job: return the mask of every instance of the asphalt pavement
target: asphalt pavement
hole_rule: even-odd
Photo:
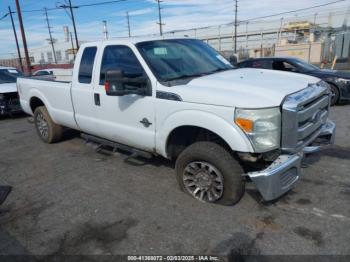
[[[350,255],[350,104],[331,108],[331,117],[337,124],[336,146],[307,158],[302,178],[293,190],[276,201],[264,203],[252,184],[248,184],[245,195],[240,203],[232,207],[200,203],[180,191],[177,185],[173,169],[174,164],[161,158],[144,161],[131,159],[122,154],[112,156],[105,153],[96,153],[93,146],[87,144],[76,133],[68,132],[64,141],[53,145],[43,144],[36,134],[33,124],[28,122],[26,116],[0,120],[0,184],[13,186],[12,191],[5,203],[0,207],[0,254],[10,255],[45,255],[68,254],[90,255],[109,254],[177,255],[181,254],[250,255]]]

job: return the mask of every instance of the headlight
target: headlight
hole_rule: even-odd
[[[337,81],[343,83],[343,84],[347,84],[350,83],[350,79],[338,78]]]
[[[263,109],[241,109],[237,108],[235,112],[235,122],[247,135],[252,143],[253,147],[256,152],[264,152],[278,148],[280,144],[281,126],[281,116],[280,109],[277,107],[273,108]]]

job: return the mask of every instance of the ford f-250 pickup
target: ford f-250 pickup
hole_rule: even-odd
[[[290,73],[257,69],[236,69],[216,51],[200,40],[190,39],[150,39],[131,38],[87,43],[82,45],[77,55],[71,82],[47,81],[20,77],[17,82],[21,104],[25,112],[33,115],[37,133],[44,142],[51,143],[61,140],[62,126],[78,130],[91,139],[126,148],[141,154],[146,153],[176,160],[175,166],[176,176],[181,189],[200,201],[230,205],[237,203],[243,195],[246,181],[252,181],[265,200],[273,200],[287,192],[297,181],[301,172],[301,161],[305,153],[311,153],[334,142],[335,124],[328,119],[330,100],[330,92],[327,84],[315,77]]]

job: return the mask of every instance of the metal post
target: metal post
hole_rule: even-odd
[[[8,6],[10,16],[13,29],[15,39],[17,50],[19,61],[20,66],[22,73],[24,70],[22,60],[21,54],[18,41],[16,30],[13,18],[12,13],[10,6]]]
[[[280,26],[277,36],[277,45],[279,45],[281,37],[282,37],[282,32],[283,22],[284,18],[282,17],[281,19]]]
[[[19,22],[22,38],[25,55],[26,65],[27,69],[26,67],[28,73],[31,74],[31,65],[29,57],[29,55],[28,51],[26,38],[23,23],[22,16],[20,7],[19,0],[16,0],[16,6]]]
[[[69,1],[69,5],[71,16],[72,21],[73,25],[74,32],[75,36],[75,38],[77,50],[79,49],[79,45],[77,33],[75,21],[73,10],[71,2],[71,0],[67,0]]]
[[[246,49],[248,49],[248,23],[249,23],[247,20],[246,25]]]
[[[260,52],[260,57],[263,57],[263,31],[261,28],[261,52],[260,50],[261,54]]]
[[[76,57],[75,50],[73,40],[72,32],[70,32],[71,46],[72,44],[72,50],[74,57],[74,61]]]
[[[128,30],[128,36],[131,37],[131,33],[130,22],[130,18],[128,10],[126,13],[127,22]]]
[[[162,22],[161,9],[162,9],[160,5],[160,3],[163,1],[157,0],[156,0],[158,5],[158,10],[159,22],[156,24],[159,24],[159,29],[161,37],[163,34],[163,26],[164,24]]]
[[[234,53],[237,53],[237,26],[238,28],[237,20],[238,4],[238,0],[235,0],[235,19],[234,26],[235,30],[234,35]]]
[[[103,22],[103,29],[104,39],[107,40],[108,39],[108,35],[107,22],[106,20],[101,21]]]
[[[316,12],[314,15],[314,26],[316,29],[316,21],[318,13]]]
[[[49,22],[47,11],[47,8],[44,8],[45,12],[46,20],[48,28],[49,36],[49,40],[52,48],[55,64],[57,64],[57,60],[55,51],[54,44],[52,36],[51,29]]]
[[[219,24],[218,29],[218,35],[219,47],[219,51],[221,51],[221,27]]]

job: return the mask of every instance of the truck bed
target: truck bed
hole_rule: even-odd
[[[17,88],[19,93],[21,106],[26,113],[33,115],[34,113],[31,108],[31,104],[35,103],[34,99],[40,99],[41,101],[47,108],[53,121],[58,124],[72,128],[78,129],[74,116],[74,111],[71,96],[71,82],[58,81],[26,77],[19,77],[17,80]]]

